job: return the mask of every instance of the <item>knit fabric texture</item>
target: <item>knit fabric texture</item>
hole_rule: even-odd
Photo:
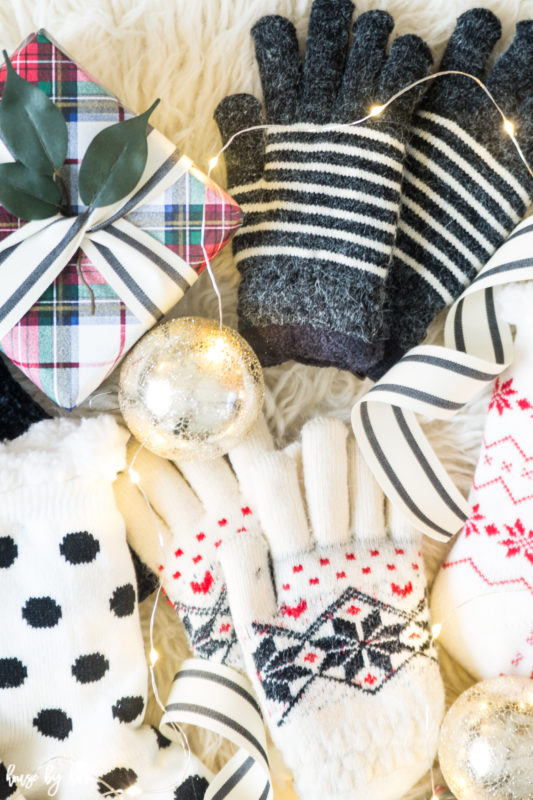
[[[173,464],[141,448],[133,438],[128,445],[128,460],[137,476],[138,486],[133,484],[129,470],[121,474],[115,483],[115,494],[118,506],[126,522],[128,540],[141,562],[158,575],[167,597],[174,606],[184,626],[194,656],[243,670],[244,665],[228,603],[226,585],[218,561],[218,550],[226,538],[257,528],[258,524],[246,488],[247,479],[240,466],[243,461],[247,465],[256,451],[271,448],[272,444],[265,422],[262,417],[247,439],[231,453],[235,467],[235,473],[225,458],[203,461],[184,461]]]
[[[533,181],[514,146],[503,129],[501,117],[485,92],[469,77],[450,75],[435,79],[414,115],[405,165],[398,236],[387,284],[386,328],[389,337],[384,359],[368,371],[373,378],[378,378],[409,349],[424,338],[428,325],[438,311],[453,302],[521,219],[533,199]],[[529,162],[533,156],[533,20],[518,22],[512,43],[487,75],[487,61],[501,33],[501,24],[489,9],[473,9],[461,14],[438,69],[463,71],[481,78],[506,115],[515,125],[517,138]]]
[[[443,690],[431,637],[419,537],[393,512],[384,521],[384,498],[372,476],[341,421],[316,418],[303,427],[301,448],[266,453],[249,467],[254,481],[254,496],[265,537],[249,532],[226,542],[220,549],[232,613],[251,677],[274,740],[292,771],[298,796],[310,800],[390,800],[400,797],[426,772],[435,754],[443,706]],[[305,487],[306,505],[300,487],[302,482]]]
[[[26,799],[46,797],[53,789],[58,800],[97,800],[134,786],[161,800],[196,800],[203,797],[209,775],[193,756],[190,763],[180,745],[173,744],[154,729],[142,723],[146,701],[147,667],[139,620],[133,568],[127,548],[124,525],[114,502],[112,480],[124,463],[126,434],[110,416],[82,420],[47,420],[35,424],[24,435],[0,447],[0,585],[4,602],[0,619],[0,753],[4,763],[0,770],[0,798],[14,797],[17,787],[13,776],[35,775],[32,787],[20,787]],[[180,795],[182,785],[190,788]]]
[[[49,416],[25,391],[10,374],[2,360],[0,358],[0,441],[14,439],[27,430],[32,423],[48,418]]]
[[[0,440],[13,440],[22,434],[35,422],[51,418],[30,396],[10,374],[8,369],[0,358]],[[137,557],[134,552],[130,550],[135,570],[139,603],[151,594],[158,585],[158,581],[156,577]]]
[[[243,128],[268,123],[269,128],[239,135],[226,151],[228,186],[245,213],[244,223],[233,239],[233,250],[241,278],[238,309],[240,329],[266,366],[293,358],[306,363],[337,366],[360,373],[377,360],[375,337],[381,329],[385,286],[396,231],[405,143],[416,92],[409,92],[379,119],[351,128],[347,124],[366,115],[373,104],[380,104],[399,89],[426,74],[432,58],[426,45],[417,36],[399,36],[385,54],[393,22],[389,14],[378,10],[362,14],[354,24],[351,48],[349,42],[353,4],[348,0],[315,0],[311,9],[304,65],[300,57],[295,29],[290,21],[277,15],[261,18],[252,31],[265,102],[265,117],[258,99],[244,94],[225,97],[214,113],[224,142]]]
[[[471,496],[472,512],[443,563],[434,585],[431,602],[434,621],[443,624],[439,640],[458,662],[478,679],[492,678],[501,674],[533,677],[533,473],[531,469],[533,454],[533,321],[531,317],[533,287],[517,284],[506,289],[504,314],[509,322],[517,326],[514,363],[496,381],[489,403],[482,447],[473,482]]]

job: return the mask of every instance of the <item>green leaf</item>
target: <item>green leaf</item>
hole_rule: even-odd
[[[147,159],[147,131],[148,119],[159,102],[157,99],[152,106],[142,114],[125,121],[113,125],[100,132],[93,140],[89,146],[80,167],[79,176],[79,193],[86,206],[97,207],[105,206],[119,201],[135,188],[145,168]]]
[[[68,131],[66,122],[59,109],[42,90],[19,76],[13,67],[5,50],[3,53],[7,68],[7,77],[0,105],[0,135],[13,156],[29,168],[46,175],[51,175],[62,167],[66,157],[68,144]]]
[[[12,214],[24,220],[33,220],[44,219],[58,213],[63,193],[50,176],[40,174],[19,163],[5,163],[0,165],[0,203]]]

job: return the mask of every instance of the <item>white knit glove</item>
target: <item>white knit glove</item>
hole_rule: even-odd
[[[268,542],[257,532],[231,539],[220,550],[227,583],[231,610],[248,669],[266,715],[273,738],[294,774],[297,791],[302,800],[386,800],[398,799],[428,769],[434,757],[443,709],[443,690],[431,637],[419,537],[391,509],[385,526],[383,496],[351,441],[348,449],[346,425],[336,419],[314,419],[302,431],[303,482],[307,504],[302,497],[295,451],[266,453],[249,464],[260,520]]]
[[[134,571],[126,541],[124,524],[115,505],[112,482],[125,461],[126,434],[110,416],[77,420],[56,419],[37,423],[16,440],[0,445],[0,586],[3,600],[0,618],[0,751],[5,769],[0,769],[0,797],[16,796],[9,776],[26,776],[21,791],[28,800],[45,798],[56,787],[55,797],[61,800],[96,800],[103,796],[114,797],[131,787],[136,796],[165,800],[201,798],[207,785],[205,768],[193,757],[189,765],[182,749],[142,722],[146,702],[147,668],[138,615]]]
[[[240,469],[241,463],[248,464],[257,454],[273,447],[265,422],[262,417],[243,443],[231,452],[236,477],[226,458],[200,461],[169,462],[141,448],[133,438],[128,445],[128,463],[133,465],[130,470],[121,474],[115,483],[115,497],[126,522],[129,543],[144,563],[159,576],[166,594],[175,607],[185,627],[191,649],[196,657],[244,670],[242,656],[229,610],[225,581],[218,560],[218,550],[225,539],[256,529],[257,525],[247,487],[247,469]],[[132,475],[139,488],[131,481]]]
[[[495,677],[503,673],[533,677],[533,317],[533,283],[511,285],[502,292],[502,312],[507,321],[516,326],[514,362],[496,381],[489,405],[480,457],[476,469],[470,498],[472,509],[470,516],[443,563],[434,585],[431,601],[434,621],[443,624],[439,640],[455,659],[478,679]]]

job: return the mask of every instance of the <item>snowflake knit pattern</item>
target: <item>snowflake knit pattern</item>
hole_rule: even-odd
[[[45,797],[55,786],[57,800],[96,800],[102,796],[115,797],[132,787],[159,800],[202,800],[210,776],[194,756],[189,763],[182,749],[142,722],[146,702],[147,668],[138,614],[134,572],[126,541],[124,525],[113,499],[112,481],[125,462],[126,434],[110,416],[80,421],[60,419],[38,422],[19,438],[0,446],[0,584],[3,600],[0,627],[0,799],[15,798],[20,788],[27,800]],[[14,776],[36,776],[17,788]]]
[[[388,529],[383,518],[384,502],[381,492],[351,440],[347,449],[347,428],[337,419],[314,419],[303,428],[301,452],[307,511],[300,491],[299,450],[266,453],[251,466],[259,516],[268,544],[261,535],[252,533],[226,542],[219,552],[228,584],[230,605],[250,677],[256,689],[275,742],[293,772],[298,795],[307,800],[392,800],[399,797],[427,770],[434,757],[443,706],[443,690],[430,633],[423,564],[418,537],[391,511]]]
[[[258,528],[246,489],[246,475],[239,468],[243,458],[247,464],[258,447],[262,451],[273,446],[265,423],[262,417],[244,443],[231,453],[237,476],[225,458],[203,461],[186,461],[173,464],[141,448],[133,438],[128,445],[129,462],[139,477],[139,489],[133,484],[127,471],[115,481],[115,497],[126,522],[128,540],[142,562],[158,575],[167,596],[183,622],[192,652],[198,657],[239,669],[244,669],[242,657],[228,603],[226,586],[218,560],[218,550],[226,538]]]
[[[505,289],[503,313],[509,322],[517,326],[514,363],[496,380],[489,405],[481,453],[474,477],[471,495],[472,511],[466,523],[445,560],[435,582],[432,597],[433,621],[442,623],[440,641],[456,660],[478,679],[514,674],[533,678],[533,324],[531,317],[533,286],[516,285]]]
[[[373,104],[380,104],[398,90],[426,74],[432,59],[427,45],[416,36],[407,35],[396,38],[387,57],[387,43],[394,21],[384,10],[364,13],[354,22],[351,48],[349,44],[353,4],[348,0],[314,0],[311,9],[304,64],[294,27],[288,19],[274,15],[261,18],[252,30],[265,104],[267,129],[238,136],[225,152],[229,187],[245,213],[244,223],[233,239],[233,252],[242,278],[239,290],[239,326],[265,366],[293,358],[305,363],[332,365],[360,373],[377,360],[376,348],[382,353],[382,344],[374,340],[381,327],[386,279],[396,233],[405,145],[417,92],[409,92],[378,120],[350,128],[347,124],[366,115]],[[261,103],[251,95],[241,94],[224,98],[214,114],[225,144],[236,131],[265,123]]]

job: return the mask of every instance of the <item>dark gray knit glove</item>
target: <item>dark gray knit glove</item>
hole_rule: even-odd
[[[376,361],[376,334],[381,331],[385,284],[397,225],[405,144],[416,93],[410,92],[379,118],[361,126],[346,127],[347,123],[366,115],[373,104],[381,104],[399,89],[426,74],[432,59],[426,44],[415,35],[396,38],[387,57],[386,48],[393,21],[383,10],[364,13],[354,24],[352,47],[349,41],[353,4],[348,0],[317,0],[312,4],[304,66],[301,61],[295,29],[290,21],[277,15],[261,18],[252,30],[264,96],[266,121],[274,127],[238,136],[226,152],[228,184],[245,213],[244,224],[233,239],[234,254],[242,277],[239,293],[239,327],[266,366],[292,359],[319,365],[333,365],[359,373]],[[214,113],[224,143],[238,130],[266,122],[258,99],[244,93],[224,98]]]
[[[33,423],[50,417],[26,392],[11,376],[4,363],[0,358],[0,441],[13,440],[26,431]]]
[[[446,76],[436,79],[420,104],[414,117],[411,137],[407,150],[398,236],[387,286],[389,338],[384,359],[368,372],[373,378],[379,377],[405,352],[424,338],[427,327],[437,312],[457,298],[522,217],[533,199],[533,183],[513,144],[503,129],[501,117],[485,93],[468,77]],[[461,15],[440,64],[440,70],[461,70],[482,78],[506,115],[515,125],[517,138],[529,162],[533,157],[533,20],[518,22],[513,42],[485,78],[487,60],[501,33],[501,23],[489,9],[472,9]]]

